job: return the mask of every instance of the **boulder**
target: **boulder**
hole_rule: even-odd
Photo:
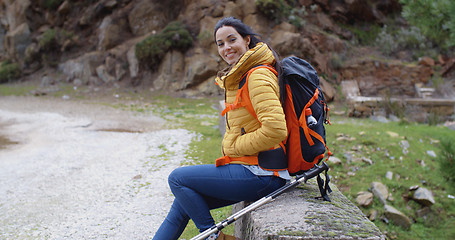
[[[181,89],[186,89],[194,87],[208,80],[209,78],[213,80],[217,73],[219,69],[219,65],[220,57],[212,55],[208,55],[203,49],[196,49],[194,55],[185,59],[185,65],[184,76],[183,81],[178,88]]]
[[[272,29],[267,26],[267,24],[263,24],[269,21],[262,14],[256,13],[255,14],[251,14],[244,17],[243,20],[244,23],[252,27],[253,31],[254,31],[261,36],[262,36],[263,40],[266,36],[268,36],[272,33]],[[235,9],[239,9],[239,7],[234,5]]]
[[[179,14],[184,5],[179,1],[161,1],[139,0],[134,6],[128,15],[128,21],[131,30],[133,34],[137,36],[141,36],[153,31],[159,32],[161,30],[171,21],[176,18]]]
[[[328,202],[316,199],[320,194],[317,184],[314,178],[309,180],[306,184],[286,192],[279,196],[272,202],[262,206],[246,215],[235,222],[235,235],[241,239],[256,240],[272,239],[289,240],[317,239],[322,240],[360,239],[379,240],[385,239],[385,237],[375,225],[363,214],[361,210],[340,193],[337,187],[331,184],[333,192],[329,194],[332,201]],[[236,212],[245,207],[247,203],[242,202],[233,206],[233,211]]]
[[[411,227],[412,223],[410,219],[405,215],[404,214],[393,207],[389,205],[386,204],[385,207],[385,216],[390,220],[396,225],[400,226],[406,229],[408,229]]]
[[[339,158],[332,156],[328,158],[329,165],[341,165],[342,163],[342,162]]]
[[[196,35],[196,34],[200,33],[201,21],[202,17],[203,18],[208,15],[205,15],[203,9],[206,9],[210,6],[206,6],[203,2],[202,4],[201,1],[190,1],[183,11],[180,14],[177,19],[177,20],[182,22],[183,23],[189,28],[189,32],[192,34]],[[210,32],[211,36],[213,33],[213,29],[211,29]]]
[[[23,23],[17,27],[13,30],[8,32],[5,37],[5,48],[7,52],[8,57],[18,62],[23,63],[25,57],[25,53],[27,48],[31,43],[31,33],[29,27],[27,23]]]
[[[137,77],[139,72],[139,63],[137,58],[135,54],[135,45],[133,45],[127,52],[126,56],[127,56],[128,67],[130,76],[133,79]]]
[[[180,86],[181,80],[185,66],[185,62],[184,57],[182,53],[178,51],[169,51],[165,56],[159,68],[158,73],[159,71],[159,76],[154,80],[153,84],[154,90],[169,89],[180,90]]]
[[[356,201],[358,205],[364,207],[368,207],[372,205],[373,201],[373,194],[370,192],[360,191],[362,192],[358,192],[357,195]]]
[[[432,58],[428,57],[422,57],[418,59],[419,66],[420,65],[422,65],[432,67],[435,65],[435,61]]]
[[[376,197],[382,202],[380,203],[386,204],[386,200],[388,196],[388,192],[387,188],[383,183],[379,182],[372,182],[371,187],[371,191],[374,195]]]
[[[90,52],[83,55],[77,58],[69,60],[65,62],[58,65],[58,69],[67,76],[67,81],[71,81],[77,78],[81,80],[84,84],[88,83],[91,77],[96,75],[96,68],[102,64],[104,59],[104,53],[97,51],[93,51],[95,52]]]
[[[205,48],[206,50],[212,54],[218,54],[218,50],[217,46],[214,41],[214,37],[213,32],[218,19],[208,16],[206,16],[200,20],[200,30],[198,36],[199,43],[201,47]]]
[[[6,20],[8,24],[9,31],[11,31],[15,29],[21,25],[25,23],[27,23],[26,14],[25,14],[27,10],[30,6],[32,1],[28,0],[3,0],[3,4],[5,5],[5,10]]]
[[[298,55],[300,55],[302,50],[301,51],[302,41],[301,43],[302,36],[298,33],[296,33],[280,30],[274,32],[271,36],[272,41],[272,48],[278,52],[281,56]]]
[[[99,78],[105,83],[109,83],[114,81],[115,79],[115,77],[110,74],[109,73],[107,70],[105,65],[99,65],[96,69],[96,73],[98,77]]]
[[[430,206],[434,204],[435,202],[433,195],[431,191],[423,187],[420,187],[414,191],[412,197],[412,199],[421,204],[425,206]]]
[[[105,51],[118,45],[124,40],[124,36],[127,31],[128,33],[128,24],[125,19],[121,18],[117,19],[112,19],[109,15],[103,19],[103,20],[98,30],[98,45],[97,49],[101,51]]]

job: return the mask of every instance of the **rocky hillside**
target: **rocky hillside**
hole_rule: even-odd
[[[296,0],[289,16],[274,18],[264,13],[273,13],[280,9],[259,9],[253,1],[243,0],[158,1],[153,0],[0,0],[0,60],[16,63],[21,72],[15,76],[24,80],[39,79],[44,87],[62,81],[97,87],[110,87],[140,86],[156,90],[179,92],[185,95],[215,95],[220,93],[212,81],[215,75],[224,65],[213,42],[213,31],[215,23],[222,17],[235,16],[248,24],[276,49],[281,56],[296,55],[309,61],[319,72],[327,99],[334,99],[337,94],[336,88],[345,80],[357,80],[361,95],[374,96],[388,92],[395,95],[415,96],[415,83],[427,85],[434,74],[450,79],[454,78],[455,60],[445,56],[421,58],[419,62],[406,52],[395,54],[393,58],[385,58],[375,47],[360,45],[359,33],[369,34],[374,26],[382,26],[394,16],[400,15],[401,7],[397,0],[378,0],[372,1],[350,0]],[[184,50],[166,49],[157,62],[150,63],[141,62],[138,58],[137,44],[161,33],[169,23],[178,20],[189,32],[192,41],[190,47]],[[400,18],[396,24],[406,25]],[[179,33],[172,38],[180,39]]]

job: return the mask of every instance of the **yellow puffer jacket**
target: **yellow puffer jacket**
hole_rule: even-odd
[[[243,107],[231,110],[226,115],[226,131],[222,144],[223,155],[233,158],[248,156],[257,156],[259,152],[268,150],[278,148],[280,143],[287,137],[287,131],[285,117],[279,98],[279,88],[276,75],[271,71],[263,67],[252,72],[248,80],[249,95],[254,109],[257,115],[257,119],[253,116]],[[255,66],[265,64],[272,65],[276,62],[272,52],[265,43],[258,43],[255,47],[247,51],[229,72],[223,76],[216,78],[216,82],[221,88],[225,89],[225,101],[232,104],[235,100],[237,92],[242,76],[250,69]],[[233,163],[249,164],[249,163],[238,161]]]

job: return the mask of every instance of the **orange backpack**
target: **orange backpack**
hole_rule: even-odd
[[[288,133],[287,137],[282,144],[285,148],[287,163],[287,169],[291,175],[299,175],[318,165],[324,157],[327,148],[327,155],[330,156],[331,154],[326,145],[325,132],[324,124],[330,124],[328,117],[329,108],[319,85],[319,79],[316,71],[309,63],[302,59],[295,57],[286,57],[281,62],[283,71],[282,78],[286,91],[283,105]],[[262,68],[267,68],[276,75],[278,74],[274,67],[267,65],[259,65],[249,70],[242,78],[236,98],[233,104],[226,104],[226,108],[222,111],[222,116],[228,111],[240,107],[245,107],[253,116],[257,117],[249,97],[248,86],[248,79],[250,74],[257,69]],[[319,175],[317,180],[324,200],[330,201],[326,192],[331,190],[328,185],[329,177],[326,170],[326,182],[324,182]],[[282,169],[282,163],[276,161],[279,166],[275,169]],[[269,164],[266,169],[273,169]]]

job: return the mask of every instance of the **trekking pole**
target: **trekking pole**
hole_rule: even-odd
[[[263,205],[272,201],[277,197],[288,190],[297,186],[302,182],[306,183],[307,180],[312,178],[318,175],[324,171],[328,169],[328,165],[323,161],[321,166],[316,166],[312,168],[306,172],[298,176],[293,180],[282,187],[278,189],[266,196],[254,202],[248,206],[240,210],[219,223],[190,239],[191,240],[203,240],[211,234],[221,230],[232,223],[239,219],[244,215],[249,212]]]

